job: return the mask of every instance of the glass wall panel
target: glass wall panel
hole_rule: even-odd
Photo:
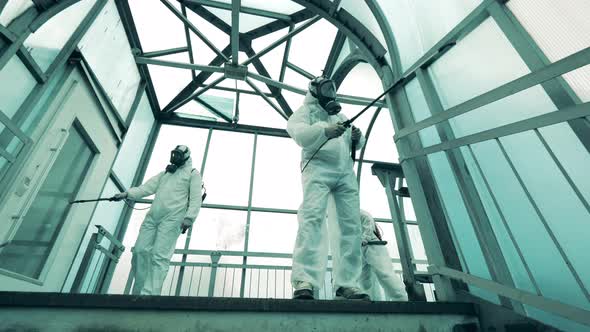
[[[302,191],[300,165],[300,148],[289,138],[284,138],[265,136],[259,136],[257,144],[256,161],[252,201],[252,205],[258,207],[267,207],[289,209],[297,210],[302,200]]]
[[[298,229],[297,214],[287,214],[260,212],[252,212],[250,222],[248,252],[275,252],[292,254]],[[249,258],[248,263],[251,263]]]
[[[145,52],[169,49],[179,47],[186,46],[186,41],[184,29],[184,24],[167,8],[159,1],[130,0],[129,4],[141,43],[143,51]],[[180,5],[175,1],[169,1],[176,9],[180,11]],[[154,13],[157,13],[157,25],[154,21]]]
[[[79,48],[121,117],[125,120],[128,115],[141,79],[127,37],[114,1],[109,1],[79,43]]]
[[[506,5],[512,12],[532,37],[550,61],[554,62],[590,46],[590,22],[587,17],[590,12],[590,2],[583,0],[557,1],[545,0],[511,0]],[[563,76],[583,101],[590,101],[590,66],[587,66]]]
[[[248,202],[254,135],[249,134],[221,131],[214,131],[212,137],[203,178],[207,189],[207,203],[214,204],[225,204],[247,206]]]
[[[199,215],[194,224],[189,245],[189,249],[206,250],[220,250],[243,251],[244,247],[246,218],[247,214],[245,211],[238,211],[201,208]],[[183,242],[180,248],[185,247]]]
[[[0,109],[7,117],[12,119],[19,108],[37,83],[34,78],[22,62],[17,56],[13,56],[0,72]]]
[[[35,198],[31,206],[23,217],[20,225],[10,243],[0,251],[0,267],[32,278],[39,278],[66,220],[70,206],[69,201],[74,199],[93,159],[94,153],[79,131],[75,127],[71,127],[68,137]]]
[[[28,9],[35,6],[34,2],[31,0],[21,0],[17,1],[13,0],[11,1],[7,1],[5,6],[0,13],[0,24],[7,26],[11,23],[12,20],[22,14]]]
[[[129,187],[132,185],[133,178],[139,165],[140,160],[148,140],[150,137],[150,133],[154,124],[154,117],[147,97],[144,93],[141,99],[134,117],[126,134],[122,145],[119,150],[116,161],[113,166],[113,170],[117,175],[124,186]],[[201,156],[197,156],[197,164],[200,160]],[[200,170],[200,163],[196,167]]]
[[[340,5],[340,8],[344,9],[347,11],[358,20],[372,33],[385,49],[387,49],[385,38],[377,21],[371,10],[366,3],[361,2],[354,0],[343,0]]]
[[[569,270],[549,236],[511,168],[495,141],[486,141],[472,146],[473,152],[483,171],[483,176],[487,179],[510,228],[538,284],[542,294],[547,297],[576,305],[587,303]]]
[[[587,165],[590,165],[590,155],[577,137],[568,125],[563,123],[538,129],[547,142],[547,143],[577,187],[586,201],[590,201],[590,178],[587,172]]]
[[[382,185],[377,176],[373,175],[371,169],[372,164],[365,163],[362,168],[361,172],[360,197],[361,209],[365,210],[370,213],[374,218],[381,218],[390,219],[392,218],[384,186]]]
[[[42,70],[47,70],[63,47],[70,38],[75,30],[95,3],[95,1],[87,0],[83,0],[69,7],[53,17],[25,40],[24,45],[29,51]]]
[[[429,68],[444,108],[449,108],[531,72],[492,18],[488,18]]]
[[[503,211],[499,211],[494,201],[493,193],[489,191],[484,178],[479,170],[477,162],[473,157],[468,147],[462,147],[461,151],[469,171],[477,190],[491,225],[509,269],[513,280],[517,288],[531,292],[536,294],[536,290],[527,272],[523,262],[514,243],[510,237],[511,228],[507,229],[504,223],[505,217]],[[516,245],[521,246],[517,241]]]
[[[450,31],[476,7],[482,0],[441,0],[437,1],[423,0],[377,0],[389,21],[392,28],[401,59],[402,70],[406,70]]]
[[[573,267],[578,273],[586,288],[590,288],[590,267],[587,255],[590,250],[590,244],[587,240],[590,236],[590,213],[583,205],[560,171],[539,139],[534,132],[526,132],[509,136],[501,139],[504,146],[517,171],[555,236],[558,242],[563,248]]]
[[[336,36],[337,30],[335,26],[325,20],[320,20],[298,34],[292,38],[292,42],[289,57],[289,61],[303,68],[313,75],[319,76],[322,72]],[[307,83],[304,87],[307,88]]]
[[[63,287],[65,291],[69,290],[79,270],[82,259],[86,252],[90,238],[97,230],[96,225],[100,225],[113,235],[116,231],[120,216],[124,206],[125,206],[123,202],[116,203],[110,202],[99,202],[97,205],[91,221],[87,228],[86,233],[79,247],[79,250],[71,266],[70,272]],[[111,179],[108,179],[101,195],[101,197],[110,197],[119,192],[119,190]],[[109,248],[111,243],[107,238],[103,238],[101,245],[105,248]],[[125,248],[128,250],[131,248]]]

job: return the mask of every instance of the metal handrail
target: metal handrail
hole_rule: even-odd
[[[582,324],[590,325],[590,311],[568,304],[542,296],[508,286],[467,273],[446,267],[430,265],[427,270],[433,275],[439,275],[464,282],[466,283],[511,299],[563,317]]]

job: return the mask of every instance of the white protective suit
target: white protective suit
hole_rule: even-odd
[[[303,200],[298,211],[299,226],[293,256],[291,281],[294,285],[297,280],[311,283],[315,289],[321,289],[327,260],[325,245],[328,241],[327,234],[322,234],[325,221],[329,194],[332,193],[337,211],[339,243],[333,244],[337,246],[340,264],[334,269],[334,279],[335,289],[342,287],[357,287],[361,271],[361,229],[359,221],[359,201],[358,184],[353,169],[353,162],[351,158],[351,130],[347,129],[344,134],[327,142],[310,162],[302,174]],[[341,114],[329,115],[321,108],[316,99],[308,92],[302,105],[289,119],[287,129],[288,133],[302,149],[301,167],[306,164],[310,157],[327,138],[324,130],[327,126],[345,121],[346,117]],[[362,135],[356,149],[361,149],[366,140]]]
[[[133,251],[132,263],[135,271],[135,280],[132,293],[146,295],[160,295],[162,286],[168,271],[170,260],[174,252],[177,240],[181,232],[181,225],[184,218],[188,218],[193,223],[198,214],[201,206],[201,185],[202,181],[199,172],[192,168],[192,160],[190,159],[173,173],[161,172],[140,186],[131,188],[127,191],[129,199],[138,199],[155,194],[152,205],[140,229]]]
[[[394,271],[391,258],[385,245],[367,245],[362,247],[363,255],[363,261],[361,279],[361,288],[370,295],[371,299],[375,301],[383,300],[388,301],[407,301],[408,299],[403,282]],[[380,241],[374,232],[375,228],[375,221],[368,212],[361,210],[362,236],[363,243],[371,241]],[[379,285],[383,288],[384,296],[379,290]]]

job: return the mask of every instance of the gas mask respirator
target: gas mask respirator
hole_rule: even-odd
[[[174,173],[179,167],[183,166],[190,157],[190,151],[188,147],[183,145],[178,145],[175,149],[171,151],[170,164],[166,168],[166,173]]]
[[[309,90],[312,96],[316,98],[321,107],[330,115],[334,115],[338,114],[341,110],[341,105],[336,100],[336,87],[334,81],[331,80],[324,77],[317,77],[309,83]]]

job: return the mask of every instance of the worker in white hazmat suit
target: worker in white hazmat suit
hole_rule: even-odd
[[[382,239],[381,233],[377,227],[373,218],[368,212],[361,210],[362,240],[363,264],[361,278],[361,288],[369,294],[373,300],[398,301],[407,301],[408,297],[403,282],[393,269],[392,260]],[[379,285],[383,288],[384,296],[379,290]]]
[[[133,289],[132,294],[153,295],[160,295],[162,286],[168,271],[170,260],[174,252],[177,240],[181,232],[185,232],[193,223],[199,212],[201,205],[201,193],[202,181],[199,172],[193,168],[188,147],[179,144],[171,153],[171,164],[167,166],[166,171],[159,173],[140,186],[131,188],[125,192],[115,195],[115,199],[123,199],[128,198],[134,200],[155,194],[152,205],[140,229],[133,251],[132,265],[135,272]]]
[[[361,235],[358,185],[353,169],[351,150],[353,143],[359,150],[364,144],[365,140],[358,128],[347,128],[342,124],[347,118],[338,112],[342,109],[336,101],[336,88],[333,81],[320,76],[310,82],[309,89],[303,104],[288,120],[287,130],[289,134],[302,149],[302,170],[303,200],[298,211],[299,226],[293,256],[291,281],[294,288],[293,299],[313,299],[313,291],[323,284],[326,257],[323,243],[327,241],[327,234],[321,234],[325,222],[328,197],[332,193],[336,206],[338,223],[337,246],[340,263],[334,271],[334,279],[337,299],[370,299],[357,287],[361,271]]]

